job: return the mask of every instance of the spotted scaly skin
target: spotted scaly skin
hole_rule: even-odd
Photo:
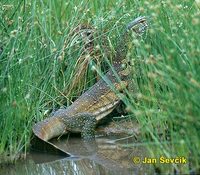
[[[43,121],[39,122],[33,127],[33,131],[36,136],[43,140],[47,142],[52,138],[59,136],[68,132],[81,132],[83,139],[92,139],[95,137],[94,132],[96,124],[103,118],[109,114],[120,102],[120,98],[118,97],[117,92],[121,92],[128,84],[129,76],[129,71],[127,71],[127,66],[123,66],[128,64],[126,62],[127,46],[128,42],[131,38],[131,30],[135,31],[137,34],[141,34],[145,30],[147,26],[146,19],[145,17],[139,17],[128,24],[124,33],[121,37],[118,45],[115,59],[114,59],[112,68],[96,83],[87,91],[84,93],[68,107],[65,109],[60,109],[54,113],[52,117],[48,118]]]
[[[63,121],[63,122],[68,130],[75,132],[81,132],[81,137],[85,139],[86,140],[94,139],[95,135],[95,128],[97,121],[95,117],[92,114],[88,113],[81,113],[79,114],[78,114],[73,117],[66,117]]]

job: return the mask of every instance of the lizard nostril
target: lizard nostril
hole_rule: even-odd
[[[126,63],[130,66],[131,66],[131,62],[130,60]]]

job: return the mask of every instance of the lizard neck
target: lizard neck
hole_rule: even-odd
[[[128,37],[128,33],[130,33],[126,30],[123,35],[119,38],[119,41],[117,46],[116,53],[113,63],[114,65],[118,65],[122,63],[122,60],[124,60],[127,54],[128,46],[129,39],[127,39],[131,37]]]

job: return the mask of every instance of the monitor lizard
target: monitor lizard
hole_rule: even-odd
[[[117,94],[117,92],[122,91],[128,84],[129,77],[128,64],[126,60],[127,48],[129,42],[131,38],[130,31],[134,31],[136,34],[140,34],[144,32],[148,26],[147,22],[146,17],[139,17],[127,24],[125,31],[120,38],[119,41],[116,52],[116,56],[114,58],[112,67],[108,71],[103,77],[69,106],[65,109],[60,109],[54,112],[52,116],[44,120],[37,123],[33,126],[33,133],[39,138],[46,142],[53,138],[69,132],[81,132],[81,136],[85,139],[92,139],[96,136],[94,135],[96,125],[99,121],[110,113],[121,102],[120,98]]]

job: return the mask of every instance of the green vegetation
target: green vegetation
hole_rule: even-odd
[[[199,58],[200,52],[200,9],[200,0],[168,1],[138,1],[104,0],[98,1],[76,0],[67,2],[60,0],[25,1],[1,0],[0,5],[0,123],[0,154],[16,154],[21,151],[26,151],[29,145],[32,132],[31,128],[34,122],[42,120],[53,107],[57,108],[63,104],[68,105],[76,98],[96,81],[96,75],[92,72],[90,64],[92,60],[99,64],[103,63],[107,58],[111,61],[116,43],[116,38],[127,22],[138,16],[149,16],[150,20],[149,30],[142,40],[133,39],[132,45],[127,56],[133,64],[133,81],[137,87],[137,92],[133,94],[129,93],[126,101],[128,110],[132,111],[131,117],[138,120],[142,129],[141,140],[145,145],[152,141],[156,146],[158,151],[152,151],[152,155],[163,155],[171,157],[178,156],[185,156],[192,162],[192,168],[196,168],[200,163],[200,130],[200,62]],[[77,25],[86,25],[91,27],[95,34],[93,50],[85,55],[84,46],[77,32]],[[174,167],[182,171],[189,171],[189,164]]]

